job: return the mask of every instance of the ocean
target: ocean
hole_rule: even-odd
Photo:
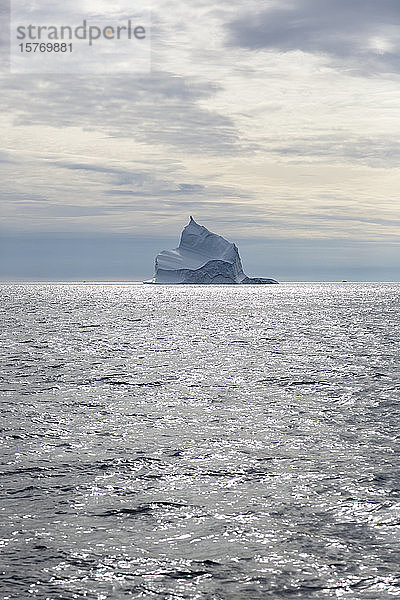
[[[259,600],[269,598],[333,598],[378,600],[400,596],[400,482],[399,459],[400,341],[400,283],[290,283],[266,286],[156,286],[135,284],[23,283],[0,285],[2,371],[1,376],[1,600],[139,599],[173,600]]]

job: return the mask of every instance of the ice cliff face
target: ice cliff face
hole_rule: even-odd
[[[238,250],[235,244],[229,242],[221,236],[213,233],[197,223],[190,216],[190,222],[183,230],[178,248],[171,250],[164,250],[156,257],[155,266],[155,275],[153,283],[205,284],[239,284],[262,283],[278,283],[273,279],[249,278],[244,274]]]

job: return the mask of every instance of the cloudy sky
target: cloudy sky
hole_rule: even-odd
[[[10,74],[4,49],[0,101],[2,203],[0,210],[0,278],[5,279],[135,279],[152,276],[154,254],[163,248],[177,245],[180,231],[192,214],[200,223],[238,243],[247,273],[284,279],[400,279],[400,212],[399,208],[400,118],[400,0],[232,0],[184,2],[152,1],[151,72],[99,73]],[[71,0],[59,7],[61,21],[77,3],[90,19],[132,18],[123,1]],[[18,7],[32,5],[46,14],[47,1],[18,3]]]

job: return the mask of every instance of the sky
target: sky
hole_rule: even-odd
[[[286,280],[400,280],[400,215],[398,195],[400,179],[400,6],[399,0],[230,0],[152,1],[151,68],[146,72],[127,71],[96,73],[11,73],[7,61],[7,42],[3,35],[0,106],[2,200],[0,208],[0,280],[134,280],[152,277],[155,254],[164,248],[177,247],[181,230],[192,214],[198,222],[238,244],[246,274]],[[65,19],[77,8],[90,18],[107,19],[133,17],[127,0],[72,0],[63,4],[37,0],[12,0],[12,8],[22,16],[33,8],[44,18]]]

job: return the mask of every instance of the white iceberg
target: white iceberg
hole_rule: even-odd
[[[275,279],[255,278],[248,278],[243,271],[240,257],[236,245],[195,222],[192,216],[190,222],[183,230],[178,248],[171,250],[164,250],[157,255],[155,262],[155,278],[147,283],[173,284],[267,284],[278,283]]]

